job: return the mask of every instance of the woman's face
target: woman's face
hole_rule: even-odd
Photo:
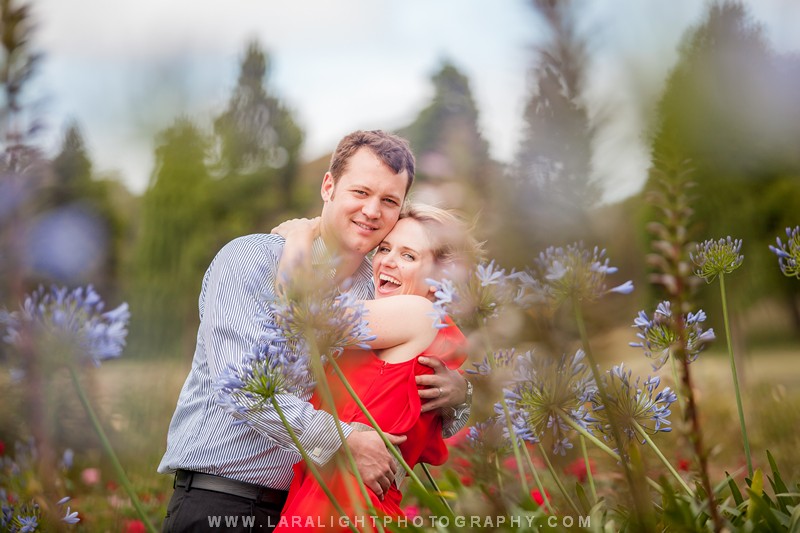
[[[414,218],[404,218],[399,220],[392,230],[379,245],[373,258],[373,273],[377,299],[401,294],[427,297],[430,292],[430,286],[424,281],[435,276],[436,267],[431,243],[425,227]]]

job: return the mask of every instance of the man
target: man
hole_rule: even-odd
[[[255,531],[270,531],[276,525],[292,476],[292,465],[301,459],[277,413],[267,408],[247,419],[252,424],[234,424],[235,418],[215,401],[213,382],[226,365],[240,361],[264,332],[264,302],[273,291],[284,240],[276,235],[243,236],[227,244],[215,257],[204,277],[199,303],[201,320],[192,367],[181,392],[169,430],[167,450],[157,470],[162,473],[176,472],[175,490],[167,510],[163,531],[205,531],[219,518],[229,531],[248,531],[255,516]],[[312,261],[321,261],[329,252],[338,258],[335,281],[351,280],[350,291],[359,299],[373,298],[370,263],[366,256],[393,228],[414,177],[414,159],[405,140],[381,131],[357,131],[341,139],[322,182],[321,238],[315,242]],[[341,447],[331,415],[314,409],[305,398],[281,395],[278,401],[296,435],[315,463],[325,465]],[[377,433],[352,431],[348,426],[344,430],[359,472],[367,486],[380,497],[393,480],[396,466]],[[465,380],[436,360],[429,361],[436,373],[418,378],[419,384],[427,386],[419,395],[427,400],[422,409],[443,408],[446,434],[463,425],[467,418],[463,409],[454,410],[460,414],[447,416],[468,397]],[[397,445],[406,438],[391,436]],[[239,529],[230,527],[235,516]]]

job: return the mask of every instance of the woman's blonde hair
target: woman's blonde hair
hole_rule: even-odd
[[[454,265],[470,268],[483,258],[484,254],[482,243],[473,237],[471,227],[462,216],[455,211],[421,203],[408,202],[404,207],[399,218],[410,218],[420,222],[426,230],[432,244],[434,258],[437,264],[443,267]]]

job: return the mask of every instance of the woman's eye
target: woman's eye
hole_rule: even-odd
[[[402,255],[404,258],[410,261],[414,261],[415,259],[415,258],[412,254],[406,253]]]

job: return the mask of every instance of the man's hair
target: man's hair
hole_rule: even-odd
[[[329,170],[335,185],[346,170],[348,161],[361,147],[366,147],[373,153],[387,166],[393,170],[396,175],[405,171],[409,177],[405,192],[407,194],[413,182],[415,174],[415,159],[410,149],[408,141],[396,135],[379,130],[368,131],[358,130],[347,135],[339,143],[332,157]]]
[[[457,212],[426,204],[411,202],[404,207],[399,218],[412,218],[424,226],[432,244],[432,250],[435,261],[440,268],[455,264],[463,267],[470,268],[484,257],[483,243],[479,242],[472,234],[472,228]]]

